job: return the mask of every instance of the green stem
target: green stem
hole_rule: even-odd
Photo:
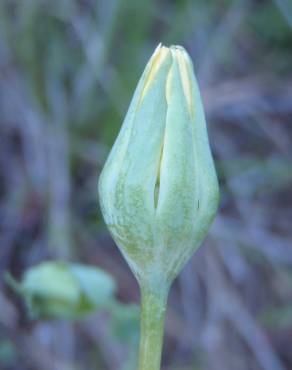
[[[168,288],[160,290],[145,288],[147,287],[141,287],[141,332],[139,354],[139,370],[159,370],[160,368],[163,339],[165,315],[167,302]]]

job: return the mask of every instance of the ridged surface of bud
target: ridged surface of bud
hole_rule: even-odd
[[[170,284],[193,253],[198,247],[206,235],[217,210],[219,194],[217,178],[209,145],[204,113],[198,85],[193,70],[193,65],[187,53],[182,47],[174,46],[169,48],[159,45],[148,63],[136,89],[122,127],[101,174],[99,182],[99,193],[102,212],[106,223],[114,239],[139,281],[162,281]]]

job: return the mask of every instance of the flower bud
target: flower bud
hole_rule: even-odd
[[[8,276],[8,281],[24,298],[30,314],[31,318],[54,319],[62,319],[79,318],[91,313],[98,309],[106,306],[112,298],[115,288],[115,284],[112,278],[106,273],[100,269],[86,266],[79,264],[71,264],[63,262],[44,262],[27,270],[20,284],[14,281],[12,277]]]
[[[199,246],[206,235],[217,210],[219,195],[217,178],[210,150],[203,107],[191,60],[185,50],[179,46],[166,47],[159,45],[148,63],[136,89],[120,132],[101,174],[99,182],[99,193],[102,212],[106,223],[114,239],[139,281],[165,282],[170,284],[193,253]]]

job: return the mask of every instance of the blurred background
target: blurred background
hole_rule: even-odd
[[[292,192],[292,0],[140,0],[0,0],[0,285],[0,368],[4,370],[134,370],[139,331],[136,306],[139,302],[138,286],[102,221],[97,194],[98,176],[121,125],[136,84],[150,55],[159,42],[184,45],[192,57],[201,89],[207,116],[209,134],[221,185],[221,202],[219,214],[206,241],[175,282],[170,294],[162,366],[163,370],[292,370]],[[30,321],[23,303],[4,282],[3,273],[8,270],[19,280],[27,268],[45,260],[53,259],[77,261],[103,268],[116,279],[118,287],[116,299],[130,308],[123,311],[117,328],[108,312],[98,312],[87,319],[75,322]]]

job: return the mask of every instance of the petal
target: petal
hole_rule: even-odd
[[[175,56],[167,84],[167,97],[168,107],[166,119],[166,124],[160,175],[160,187],[157,211],[156,215],[163,240],[161,242],[161,248],[166,250],[166,257],[171,256],[171,263],[175,263],[175,260],[183,253],[177,245],[188,243],[190,238],[193,226],[196,216],[198,195],[197,194],[197,184],[198,180],[197,176],[193,133],[191,128],[192,124],[189,108],[189,104],[186,98],[181,76],[178,60]],[[176,249],[179,255],[174,254]]]
[[[155,184],[159,163],[164,130],[167,106],[165,92],[165,85],[172,58],[167,48],[160,48],[151,59],[139,83],[123,126],[100,178],[99,188],[102,210],[107,224],[115,240],[130,263],[128,256],[135,256],[138,264],[138,250],[143,250],[145,254],[141,258],[141,264],[148,258],[152,260],[153,250],[154,194]],[[135,266],[131,265],[132,269],[137,270]]]

